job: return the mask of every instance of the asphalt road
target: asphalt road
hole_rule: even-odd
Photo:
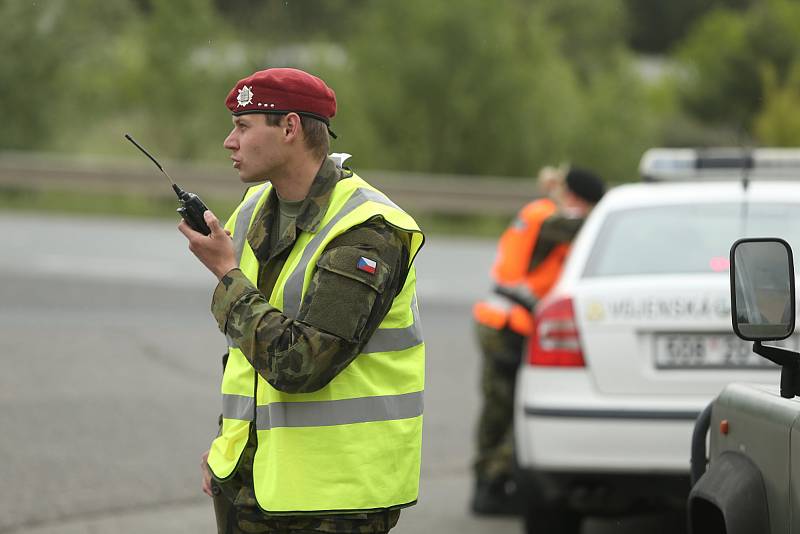
[[[212,505],[199,489],[199,457],[215,434],[219,402],[220,357],[226,346],[208,310],[215,279],[192,258],[172,223],[127,220],[66,218],[0,213],[0,351],[5,370],[0,375],[0,500],[0,533],[53,534],[157,532],[161,533],[214,532]],[[422,532],[507,534],[522,531],[516,519],[477,519],[466,512],[470,488],[469,465],[472,453],[472,431],[478,408],[478,354],[471,336],[469,305],[483,293],[495,245],[490,241],[444,239],[433,236],[420,254],[418,293],[428,351],[423,461],[420,503],[402,514],[397,534]],[[588,522],[584,534],[674,532],[659,518]]]

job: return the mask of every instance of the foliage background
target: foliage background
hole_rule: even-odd
[[[336,90],[340,108],[333,125],[339,136],[332,149],[354,153],[358,167],[464,175],[533,176],[540,166],[568,161],[596,169],[613,183],[635,179],[639,156],[648,146],[759,145],[800,145],[800,4],[795,0],[486,0],[381,2],[365,0],[47,0],[0,0],[0,47],[0,150],[28,150],[130,156],[121,134],[129,130],[165,157],[221,161],[226,155],[220,144],[230,124],[223,100],[235,81],[256,70],[273,66],[297,66],[321,75]]]

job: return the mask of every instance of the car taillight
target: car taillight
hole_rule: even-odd
[[[585,363],[582,350],[571,297],[558,297],[551,300],[546,298],[537,308],[534,319],[534,332],[529,341],[527,361],[529,365],[540,366],[584,367]]]

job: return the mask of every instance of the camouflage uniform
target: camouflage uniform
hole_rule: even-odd
[[[479,417],[477,433],[477,456],[474,466],[476,478],[489,484],[502,484],[513,479],[514,459],[513,408],[516,374],[523,355],[524,337],[508,328],[498,330],[476,322],[475,329],[477,339],[483,355],[482,380],[483,406]],[[566,217],[556,213],[543,221],[537,240],[532,252],[528,271],[532,271],[545,260],[558,245],[571,241],[583,223],[583,219]]]
[[[383,292],[376,292],[374,276],[352,269],[346,277],[329,270],[319,269],[314,273],[296,319],[285,316],[270,304],[264,295],[269,295],[299,233],[316,231],[324,215],[335,183],[350,173],[337,168],[330,159],[326,159],[316,177],[293,225],[289,225],[282,236],[270,239],[273,228],[277,229],[277,199],[274,189],[256,216],[246,237],[259,262],[258,286],[254,286],[238,268],[226,274],[214,292],[212,311],[222,331],[231,337],[257,372],[274,388],[287,393],[311,392],[323,388],[358,355],[389,310],[407,275],[410,245],[406,235],[395,230],[380,217],[375,217],[333,239],[323,252],[334,266],[342,262],[354,266],[353,257],[367,256],[388,266]],[[252,467],[256,444],[254,430],[251,426],[250,438],[234,475],[224,481],[213,480],[218,529],[220,533],[267,532],[383,533],[392,528],[398,520],[399,509],[356,514],[286,516],[267,514],[261,510],[254,497]],[[369,285],[353,280],[362,275]]]
[[[476,336],[483,355],[481,386],[484,402],[479,418],[477,437],[477,458],[475,462],[475,469],[479,478],[489,481],[500,481],[511,477],[513,462],[513,405],[516,373],[522,354],[524,337],[509,329],[498,330],[476,322],[475,329]]]

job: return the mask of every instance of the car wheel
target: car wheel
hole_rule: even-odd
[[[538,508],[532,508],[526,511],[524,518],[525,534],[580,534],[582,521],[582,517],[577,513],[564,507],[556,507]]]

